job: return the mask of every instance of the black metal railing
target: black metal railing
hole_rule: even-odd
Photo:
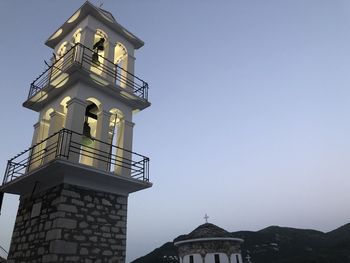
[[[41,97],[45,96],[46,93],[40,94],[43,89],[51,85],[60,78],[62,73],[66,72],[72,65],[77,64],[81,66],[84,70],[94,72],[103,77],[108,81],[121,87],[125,88],[125,91],[130,92],[142,99],[148,101],[148,83],[139,78],[111,61],[96,53],[91,49],[79,43],[77,43],[71,48],[61,57],[50,66],[31,83],[28,96],[28,100],[33,98],[36,95],[35,101],[40,101]]]
[[[8,161],[3,182],[3,186],[19,177],[23,176],[47,163],[57,159],[61,159],[82,164],[83,165],[88,165],[97,169],[109,172],[116,175],[130,175],[132,178],[148,182],[149,180],[149,158],[139,154],[130,151],[96,139],[91,139],[91,145],[84,145],[82,142],[83,135],[67,129],[63,129],[58,132],[50,136],[46,139],[17,155]]]

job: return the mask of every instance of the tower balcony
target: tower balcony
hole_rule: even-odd
[[[85,184],[94,184],[94,187],[99,184],[104,187],[118,187],[127,193],[133,192],[150,187],[152,185],[149,181],[149,158],[144,156],[99,140],[91,138],[67,129],[62,129],[46,139],[17,155],[8,161],[2,185],[0,190],[16,194],[28,193],[28,189],[33,189],[38,182],[46,182],[42,185],[49,185],[58,181],[62,182],[77,183],[89,187]]]
[[[33,110],[38,110],[55,96],[65,90],[65,87],[70,87],[74,81],[85,81],[102,86],[104,91],[113,96],[124,101],[132,106],[136,110],[141,110],[149,106],[148,97],[148,83],[131,73],[89,48],[79,43],[73,46],[61,57],[51,65],[31,83],[27,100],[22,105]]]

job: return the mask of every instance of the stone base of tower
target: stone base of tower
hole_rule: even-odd
[[[96,263],[101,262],[116,263],[125,262],[127,209],[127,196],[124,196],[92,190],[67,184],[61,184],[40,193],[35,193],[29,197],[21,197],[14,229],[8,260],[9,263],[63,262],[67,263],[72,262]]]

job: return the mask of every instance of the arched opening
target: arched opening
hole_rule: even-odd
[[[121,87],[125,87],[125,85],[127,77],[128,55],[128,54],[127,50],[124,45],[118,42],[115,47],[114,50],[114,63],[116,66],[117,74],[117,84],[121,86]]]
[[[99,75],[101,75],[103,71],[103,67],[104,61],[105,56],[108,43],[108,39],[106,33],[99,29],[97,29],[95,34],[94,37],[93,44],[94,42],[92,57],[92,62],[91,71]]]
[[[123,149],[124,133],[124,115],[122,111],[114,108],[110,110],[111,116],[110,115],[109,128],[109,132],[108,136],[109,142],[111,146],[110,151],[111,160],[110,171],[115,173],[117,174],[121,174],[121,169],[123,165],[123,152],[122,147]]]
[[[53,57],[51,63],[54,65],[51,70],[51,85],[56,86],[61,81],[57,81],[57,79],[56,79],[61,73],[63,69],[63,65],[64,55],[67,51],[67,41],[63,42],[56,52]]]
[[[98,107],[94,102],[88,101],[90,102],[87,106],[85,112],[83,127],[82,145],[80,153],[80,163],[81,163],[92,166],[93,165],[93,161],[95,144],[94,137],[95,139],[97,131],[98,113]]]
[[[30,161],[29,170],[32,170],[42,165],[45,157],[47,141],[50,125],[50,121],[51,119],[50,114],[54,111],[51,107],[43,114],[41,120],[40,118],[38,129],[36,133],[36,139],[34,142],[34,147],[32,150],[30,157]]]

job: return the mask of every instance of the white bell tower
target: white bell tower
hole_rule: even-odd
[[[4,179],[0,191],[20,195],[20,203],[7,262],[94,262],[98,260],[105,262],[125,262],[126,229],[127,215],[127,200],[129,194],[153,186],[149,181],[148,172],[149,158],[133,152],[132,145],[134,123],[133,114],[150,106],[148,99],[148,84],[134,74],[135,59],[134,52],[145,43],[119,24],[111,13],[86,2],[46,41],[46,45],[53,49],[53,57],[47,62],[48,68],[31,83],[28,97],[23,106],[39,113],[39,120],[34,126],[34,131],[31,147],[8,161]]]

